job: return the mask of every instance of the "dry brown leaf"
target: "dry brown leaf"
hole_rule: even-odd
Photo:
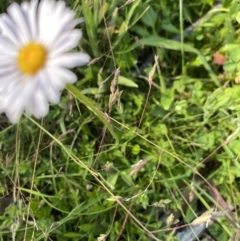
[[[148,161],[149,160],[141,160],[135,165],[134,166],[132,170],[131,169],[130,176],[131,176],[138,173],[146,164]]]

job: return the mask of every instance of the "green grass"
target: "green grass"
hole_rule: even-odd
[[[80,80],[74,85],[68,85],[59,104],[51,107],[48,116],[40,121],[24,115],[18,124],[11,126],[4,115],[0,115],[0,241],[16,240],[53,241],[103,240],[114,241],[177,240],[177,226],[187,226],[194,220],[199,223],[204,223],[217,212],[223,216],[209,226],[208,232],[219,241],[229,240],[238,231],[240,197],[239,192],[240,165],[239,160],[240,89],[239,84],[240,68],[239,45],[240,4],[236,1],[225,0],[220,8],[214,8],[215,1],[211,0],[137,0],[133,1],[119,0],[67,0],[67,4],[76,11],[78,17],[83,16],[85,21],[82,25],[84,36],[78,47],[92,56],[91,63],[87,66],[75,69]],[[227,60],[223,65],[214,63],[214,55],[217,51]],[[184,37],[184,30],[199,20],[197,26]],[[4,203],[10,203],[6,197],[13,199],[12,204],[5,209]],[[5,12],[7,4],[0,4],[0,11]],[[205,211],[211,214],[206,217],[200,217]],[[206,240],[204,235],[195,240]]]

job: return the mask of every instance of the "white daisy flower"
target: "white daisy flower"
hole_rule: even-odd
[[[20,118],[24,110],[27,114],[40,118],[46,116],[49,110],[49,103],[55,104],[59,102],[61,90],[65,87],[66,83],[73,83],[77,81],[76,75],[68,69],[86,64],[91,60],[87,54],[78,52],[68,52],[78,45],[82,34],[81,30],[73,29],[79,21],[74,19],[75,13],[65,6],[65,1],[41,0],[39,4],[37,0],[33,0],[29,2],[24,2],[20,5],[13,3],[8,7],[7,14],[0,14],[0,112],[5,112],[11,122],[16,123]]]

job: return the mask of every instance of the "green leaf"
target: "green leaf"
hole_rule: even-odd
[[[141,19],[145,25],[149,26],[153,29],[154,29],[158,16],[157,17],[157,12],[152,9],[154,8],[150,7],[149,7],[148,11],[145,13]]]
[[[230,59],[235,63],[236,63],[240,61],[240,49],[238,48],[239,49],[234,49],[234,51],[231,51],[230,56],[229,54],[229,59]]]
[[[234,73],[236,71],[237,65],[236,63],[231,63],[227,62],[226,65],[225,63],[223,67],[224,71],[225,71],[229,73]]]
[[[119,177],[118,172],[117,174],[109,176],[107,179],[108,185],[112,187],[112,191],[114,189],[118,179],[118,175]]]
[[[202,148],[206,150],[212,149],[214,147],[215,141],[215,133],[211,132],[210,133],[206,133],[198,137],[196,141],[201,144]]]
[[[219,88],[214,91],[208,98],[203,107],[204,113],[204,119],[206,120],[210,118],[217,110],[221,109],[225,109],[225,110],[229,109],[232,110],[237,109],[239,108],[240,98],[239,94],[240,92],[240,86],[236,85],[236,86],[230,88],[222,89],[224,88]]]
[[[92,231],[95,227],[95,224],[92,224],[88,223],[86,224],[80,224],[79,227],[80,230],[86,232]]]
[[[124,181],[126,183],[130,186],[134,184],[133,183],[131,176],[129,176],[129,173],[124,172],[126,171],[121,171],[123,172],[120,172],[121,177]]]
[[[85,95],[86,94],[90,94],[94,95],[98,94],[103,93],[103,89],[95,88],[87,88],[81,91],[83,95],[84,94]]]
[[[63,235],[66,239],[67,238],[75,239],[80,237],[80,234],[79,233],[71,232],[66,232],[68,233],[64,233]]]
[[[161,95],[161,104],[164,109],[165,110],[169,110],[174,100],[174,90],[173,88],[169,90],[167,90],[163,93]]]
[[[166,20],[162,22],[162,29],[163,29],[169,32],[176,33],[174,34],[179,34],[179,30],[168,20]]]
[[[203,65],[208,72],[214,82],[217,86],[220,86],[219,80],[218,79],[211,67],[208,63],[205,58],[201,53],[200,51],[199,51],[195,48],[187,44],[172,40],[167,39],[152,35],[151,37],[145,38],[139,40],[138,43],[135,43],[131,46],[125,51],[123,52],[127,52],[131,51],[136,48],[139,47],[139,43],[145,46],[149,46],[162,48],[179,51],[183,51],[182,50],[186,52],[195,53],[199,57],[202,62]]]
[[[88,1],[82,1],[82,12],[84,17],[84,21],[87,27],[86,30],[89,37],[88,37],[93,54],[95,57],[99,56],[98,51],[99,53],[96,42],[97,42],[97,27],[98,23],[95,22],[93,13],[90,8],[88,3],[86,2]]]
[[[89,99],[83,94],[82,94],[80,90],[79,90],[73,85],[68,84],[67,87],[67,88],[78,100],[89,108],[104,124],[118,143],[118,139],[119,141],[117,134],[113,131],[113,127],[112,126],[107,120],[103,113],[97,109],[93,103],[92,103],[90,99]]]
[[[121,85],[127,86],[130,87],[138,88],[138,85],[132,80],[128,78],[122,76],[118,76],[118,84]]]
[[[235,155],[239,155],[240,145],[240,144],[239,140],[232,140],[228,145],[229,148],[233,151]]]
[[[174,220],[174,215],[171,213],[167,218],[166,222],[168,226],[172,224]]]

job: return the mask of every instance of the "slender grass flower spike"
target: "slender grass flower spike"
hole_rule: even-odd
[[[73,83],[77,81],[77,76],[68,69],[87,64],[91,58],[85,53],[70,51],[77,46],[82,35],[81,29],[74,29],[77,22],[74,18],[75,12],[66,7],[64,1],[42,0],[32,0],[29,2],[24,2],[20,5],[13,3],[7,8],[7,14],[0,14],[0,112],[5,112],[11,123],[17,123],[23,112],[38,118],[46,116],[49,110],[49,103],[55,104],[59,102],[61,93],[67,83]]]

